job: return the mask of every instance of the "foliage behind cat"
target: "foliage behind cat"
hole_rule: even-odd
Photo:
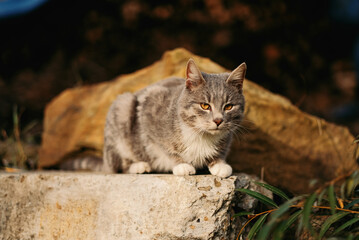
[[[239,127],[243,118],[245,101],[242,90],[246,69],[246,63],[242,64],[230,73],[210,74],[200,72],[194,61],[190,58],[186,70],[186,78],[170,78],[149,86],[135,93],[126,93],[119,95],[110,108],[107,117],[105,129],[104,155],[102,171],[109,172],[140,173],[149,172],[172,172],[176,175],[186,175],[195,174],[197,169],[208,166],[210,173],[217,176],[224,177],[231,175],[232,169],[225,161],[233,135]]]

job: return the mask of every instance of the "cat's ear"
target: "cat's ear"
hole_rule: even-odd
[[[192,90],[198,87],[204,83],[205,83],[205,81],[199,69],[195,63],[193,59],[189,59],[186,69],[186,88],[190,90]]]
[[[226,81],[229,84],[235,85],[239,90],[240,91],[242,91],[243,86],[243,82],[245,78],[246,69],[247,69],[246,63],[241,63],[236,69],[232,71],[230,75]]]

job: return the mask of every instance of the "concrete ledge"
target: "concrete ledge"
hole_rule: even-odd
[[[0,239],[102,239],[107,240],[118,239],[233,239],[240,226],[239,220],[230,219],[238,205],[248,210],[254,207],[255,201],[250,198],[244,198],[236,193],[233,189],[241,187],[249,187],[252,178],[245,174],[241,174],[224,179],[208,175],[201,175],[181,177],[170,175],[135,175],[113,174],[77,173],[49,172],[39,172],[35,173],[0,173]]]

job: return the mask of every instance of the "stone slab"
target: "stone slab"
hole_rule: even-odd
[[[233,214],[238,210],[238,206],[249,210],[255,206],[255,200],[239,194],[234,189],[242,187],[251,188],[253,178],[245,174],[240,174],[224,179],[209,175],[184,176],[162,175],[138,175],[51,172],[34,172],[30,173],[0,173],[0,239],[102,239],[106,240],[121,239],[235,239],[235,235],[238,231],[241,224],[238,219],[232,219]]]

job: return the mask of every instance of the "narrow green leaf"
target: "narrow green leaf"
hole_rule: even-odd
[[[349,234],[351,235],[347,235],[349,236],[345,239],[348,240],[353,240],[354,239],[354,235],[353,234]],[[358,238],[357,236],[356,238]]]
[[[351,174],[351,178],[355,178],[359,177],[359,171],[355,170],[357,171],[355,171]],[[357,137],[358,139],[357,138],[358,142],[359,140],[358,136],[359,138],[359,134]]]
[[[281,229],[286,223],[286,221],[281,221],[283,222],[280,222],[278,226],[275,227],[273,233],[271,235],[271,239],[274,240],[282,240],[284,236],[285,232],[286,231],[281,231]]]
[[[318,205],[321,205],[323,198],[324,194],[325,195],[327,191],[326,187],[325,189],[323,189],[321,193],[319,195],[317,201]]]
[[[271,235],[271,239],[274,240],[282,240],[285,233],[284,231],[281,231],[281,229],[286,222],[284,221],[282,221],[274,230],[272,234]]]
[[[254,191],[252,191],[248,189],[236,189],[236,190],[247,194],[255,198],[264,204],[268,206],[271,206],[275,208],[278,208],[278,205],[271,199],[265,196],[264,195]]]
[[[339,212],[329,217],[323,224],[320,231],[319,235],[319,239],[323,239],[322,238],[327,231],[333,223],[337,222],[339,220],[345,216],[349,214],[349,212]]]
[[[258,234],[257,240],[267,240],[271,230],[272,230],[272,229],[274,225],[272,222],[271,224],[267,224],[262,228]]]
[[[289,200],[289,197],[281,190],[275,187],[268,184],[267,184],[260,182],[254,182],[254,183],[271,191],[275,194],[281,197],[286,200]]]
[[[263,224],[267,217],[269,213],[265,213],[267,214],[262,215],[255,223],[250,230],[248,234],[248,239],[253,239],[256,234]]]
[[[299,210],[290,216],[285,222],[285,224],[280,227],[279,231],[284,232],[292,225],[303,212],[302,208],[301,210]]]
[[[349,178],[346,182],[347,183],[346,186],[346,195],[349,196],[351,195],[355,187],[353,178]]]
[[[303,228],[303,215],[302,213],[299,217],[300,219],[297,225],[296,234],[295,234],[299,240],[299,237],[298,237],[300,234]]]
[[[274,232],[271,235],[271,239],[274,240],[282,240],[285,235],[285,233],[290,226],[296,221],[301,214],[302,214],[303,210],[301,209],[292,214],[289,218],[283,220],[279,225],[274,228]]]
[[[309,196],[309,197],[306,201],[304,205],[303,212],[303,217],[302,219],[303,223],[303,227],[309,230],[311,230],[310,219],[310,215],[312,211],[312,207],[317,197],[316,192]],[[301,231],[301,229],[298,230]]]
[[[346,182],[344,182],[341,184],[340,191],[340,195],[342,199],[345,199],[346,197],[345,191],[346,187]]]
[[[238,217],[242,216],[253,215],[253,213],[249,212],[241,212],[234,214],[233,217]]]
[[[334,215],[336,212],[336,199],[334,191],[334,187],[332,183],[328,188],[328,192],[329,202],[331,210],[331,214]]]
[[[355,204],[359,203],[359,199],[357,199],[351,202],[345,206],[344,205],[344,209],[349,209],[355,205]]]
[[[271,214],[270,218],[270,222],[274,222],[286,212],[290,209],[294,202],[295,202],[302,197],[296,197],[286,202],[279,206],[279,208]]]
[[[346,186],[347,184],[346,192],[347,196],[350,196],[351,195],[358,184],[359,180],[359,173],[358,171],[354,171],[350,177],[346,182],[347,183]]]
[[[279,218],[283,216],[291,207],[294,201],[295,203],[300,197],[296,197],[286,202],[280,206],[279,207],[279,208],[272,213],[271,213],[269,221],[264,226],[260,231],[257,239],[261,239],[263,240],[267,239],[268,234],[272,231],[273,227],[277,225],[279,221]]]
[[[350,220],[346,222],[335,230],[333,233],[333,235],[336,235],[337,234],[346,228],[359,221],[359,218],[358,217],[354,217],[356,218],[353,218]]]

